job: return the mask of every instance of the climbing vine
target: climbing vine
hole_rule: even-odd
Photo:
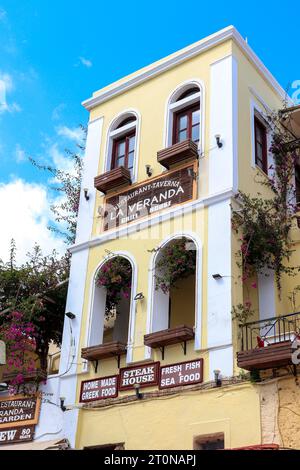
[[[240,245],[237,264],[242,269],[243,283],[256,273],[262,272],[263,269],[268,268],[274,272],[279,295],[281,290],[281,279],[283,274],[294,275],[299,271],[299,267],[292,267],[288,265],[292,252],[289,236],[293,216],[297,207],[295,203],[294,173],[295,165],[300,155],[299,147],[292,142],[292,137],[287,128],[281,125],[281,113],[271,113],[268,117],[269,124],[272,134],[272,140],[270,148],[273,158],[273,164],[268,167],[268,177],[262,176],[258,182],[270,189],[270,197],[265,200],[259,192],[255,198],[241,191],[237,194],[236,199],[239,204],[239,209],[233,210],[232,219],[232,227],[239,236]],[[247,305],[240,305],[238,310],[241,315],[247,310]]]

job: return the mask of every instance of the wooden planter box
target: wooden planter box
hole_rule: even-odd
[[[109,191],[114,189],[118,189],[121,185],[131,185],[131,178],[130,171],[126,168],[121,166],[121,167],[116,168],[94,178],[94,184],[95,188],[105,194]]]
[[[43,370],[39,369],[36,371],[30,372],[26,372],[24,375],[24,381],[27,382],[41,382],[46,380],[47,378],[47,372]],[[2,376],[3,381],[7,383],[9,383],[21,372],[15,372],[11,371],[13,372],[4,372]]]
[[[172,328],[152,333],[144,336],[144,344],[152,348],[161,348],[170,345],[188,341],[194,338],[194,333],[193,328],[185,325],[182,325],[175,328]]]
[[[171,165],[172,165],[184,162],[186,160],[193,160],[198,159],[198,147],[196,143],[191,140],[185,140],[185,141],[177,143],[165,149],[160,150],[157,154],[157,159],[160,164],[166,168],[169,169]]]
[[[251,371],[252,370],[256,370],[274,368],[280,367],[292,364],[292,356],[293,350],[291,341],[284,341],[276,343],[260,348],[256,348],[251,350],[238,352],[237,355],[237,361],[238,367]]]
[[[91,361],[96,361],[107,358],[122,355],[126,353],[126,344],[116,341],[113,342],[107,343],[95,346],[84,348],[82,349],[81,356],[84,359]]]

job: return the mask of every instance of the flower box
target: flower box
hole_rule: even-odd
[[[94,185],[97,190],[105,194],[109,191],[117,189],[121,186],[126,185],[131,185],[131,177],[130,172],[126,167],[121,166],[121,167],[116,168],[94,178]]]
[[[186,140],[175,144],[170,147],[158,151],[157,155],[157,159],[160,164],[169,170],[171,165],[178,164],[183,162],[187,160],[193,160],[198,159],[198,148],[196,143],[191,140]]]

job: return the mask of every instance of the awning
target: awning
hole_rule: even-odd
[[[300,105],[299,105],[287,108],[280,111],[281,119],[283,126],[291,132],[295,139],[300,139]]]
[[[2,446],[0,446],[0,451],[3,450],[9,450],[13,451],[18,450],[66,450],[70,449],[70,445],[67,439],[59,440],[55,439],[57,440],[52,440],[40,442],[36,441],[29,442],[22,444],[14,444]]]

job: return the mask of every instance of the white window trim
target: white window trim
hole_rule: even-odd
[[[164,124],[163,149],[172,146],[173,134],[173,124],[174,112],[178,111],[182,108],[190,104],[196,103],[199,99],[200,103],[200,135],[198,147],[199,155],[203,154],[205,142],[204,143],[205,135],[204,119],[205,113],[205,95],[204,90],[205,90],[203,81],[197,78],[194,78],[180,83],[175,90],[172,91],[167,100],[165,108],[165,120]],[[199,93],[195,93],[195,94],[176,102],[176,97],[193,86],[199,87]]]
[[[252,168],[262,170],[256,165],[255,158],[255,127],[254,122],[256,117],[261,120],[262,124],[264,124],[267,128],[267,161],[268,171],[267,176],[272,177],[274,170],[269,169],[274,163],[272,152],[269,150],[271,145],[272,137],[272,130],[271,126],[268,121],[265,110],[257,104],[258,103],[251,98],[250,107],[251,131],[251,164]]]
[[[133,349],[135,329],[136,309],[136,302],[134,298],[136,294],[137,284],[137,278],[138,270],[136,261],[130,253],[126,251],[114,251],[113,255],[107,255],[97,267],[93,274],[91,281],[87,315],[87,325],[85,337],[85,347],[89,347],[90,343],[92,322],[93,318],[92,317],[94,308],[95,290],[97,288],[96,283],[97,276],[102,267],[111,259],[117,256],[122,256],[130,262],[132,269],[132,281],[130,305],[128,332],[126,364],[133,362]],[[83,362],[83,372],[88,371],[88,362]]]
[[[175,239],[185,237],[190,240],[195,244],[197,250],[196,261],[196,273],[195,306],[195,324],[194,328],[195,332],[194,345],[194,350],[197,351],[201,350],[202,346],[202,267],[202,242],[198,236],[193,232],[186,231],[184,232],[180,232],[174,233],[160,244],[159,248],[151,257],[148,281],[149,290],[148,293],[148,300],[147,317],[146,334],[152,333],[153,325],[153,316],[154,312],[153,310],[155,290],[155,280],[154,276],[157,257],[162,249],[172,240]],[[150,359],[152,354],[151,348],[145,346],[145,359]]]
[[[110,123],[108,127],[106,138],[105,156],[102,168],[102,173],[109,171],[111,167],[113,144],[113,140],[131,130],[136,129],[135,138],[134,159],[134,163],[132,175],[132,183],[135,183],[137,180],[138,168],[139,155],[140,139],[140,132],[141,118],[140,114],[137,110],[133,109],[126,109],[119,113]],[[120,128],[116,129],[115,128],[121,120],[131,116],[136,117],[136,121],[131,122]]]

